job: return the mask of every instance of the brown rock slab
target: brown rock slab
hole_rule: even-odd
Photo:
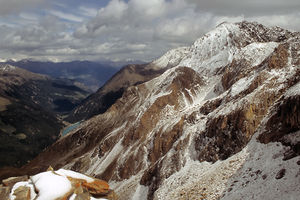
[[[5,186],[12,187],[15,183],[23,181],[27,181],[28,180],[28,176],[26,174],[25,176],[13,177],[8,178],[2,181],[4,185]]]
[[[108,183],[99,179],[95,179],[94,181],[89,183],[90,182],[86,182],[86,181],[82,183],[82,187],[87,189],[90,193],[90,194],[97,195],[104,195],[108,194],[109,190],[109,186]]]
[[[105,181],[98,179],[94,179],[94,181],[92,182],[87,182],[86,180],[82,179],[78,179],[70,177],[68,177],[71,183],[75,194],[83,196],[87,196],[83,194],[99,195],[102,196],[106,195],[110,192],[108,183]]]

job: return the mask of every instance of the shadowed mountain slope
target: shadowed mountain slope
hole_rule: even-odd
[[[7,166],[20,166],[33,158],[44,149],[55,141],[58,137],[60,130],[63,126],[61,118],[59,115],[63,115],[71,110],[89,93],[73,85],[71,82],[60,79],[53,79],[43,75],[32,73],[28,71],[11,65],[4,64],[0,66],[0,138],[0,158],[1,162],[0,167]]]

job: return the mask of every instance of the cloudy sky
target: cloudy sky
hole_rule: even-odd
[[[245,20],[256,21],[268,26],[276,25],[293,30],[300,31],[300,0],[295,0],[0,0],[0,59],[15,59],[32,58],[40,60],[66,61],[75,60],[140,60],[149,61],[158,57],[171,48],[190,45],[196,39],[223,21],[234,22]]]

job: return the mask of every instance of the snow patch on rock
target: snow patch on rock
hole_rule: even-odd
[[[288,97],[300,95],[300,82],[299,82],[293,86],[286,91],[285,96]]]
[[[173,67],[179,64],[183,57],[184,57],[190,53],[189,48],[187,47],[181,47],[179,48],[173,49],[169,51],[161,57],[156,60],[152,62],[156,68],[165,68],[169,66],[169,67]]]
[[[61,175],[59,176],[70,177],[72,178],[85,180],[89,183],[94,181],[94,179],[90,177],[77,172],[72,171],[70,170],[60,169],[58,170],[54,173]]]
[[[69,192],[70,192],[72,187],[70,182],[67,177],[56,174],[51,171],[47,171],[49,172],[44,172],[31,177],[31,179],[35,187],[39,194],[37,198],[37,200],[56,199],[63,196]]]
[[[255,77],[255,75],[251,75],[253,76],[247,77],[249,76],[242,78],[235,83],[234,84],[231,88],[230,92],[231,96],[235,96],[237,95],[248,88],[251,84]]]
[[[254,66],[258,65],[264,61],[274,50],[278,45],[278,43],[274,42],[269,42],[265,43],[252,43],[242,48],[238,54],[236,55],[235,59],[245,59],[250,62],[252,66]]]
[[[142,185],[138,185],[138,186],[135,193],[134,194],[132,198],[132,200],[147,200],[148,188],[148,187]]]

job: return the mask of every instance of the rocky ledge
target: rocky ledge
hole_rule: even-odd
[[[49,169],[45,172],[40,173],[30,177],[26,176],[17,177],[13,177],[3,180],[0,186],[0,200],[95,200],[99,199],[104,200],[116,200],[117,198],[113,190],[110,189],[108,183],[102,180],[94,178],[69,170],[60,169],[55,172],[50,166]]]

